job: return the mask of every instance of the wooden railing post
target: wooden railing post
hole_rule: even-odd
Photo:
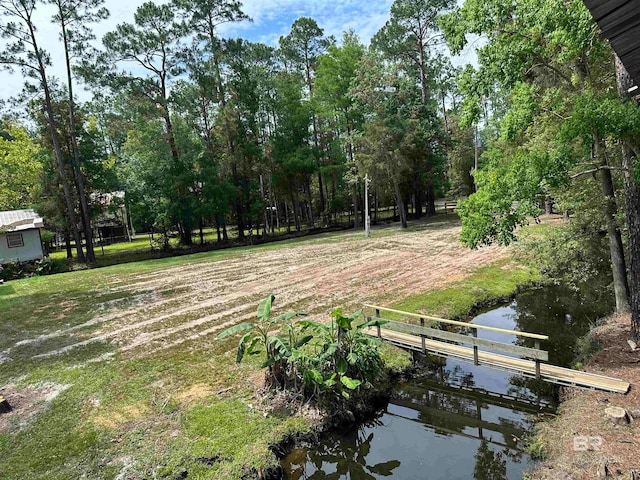
[[[426,353],[426,339],[424,333],[422,333],[421,336],[422,348],[422,352],[424,356]],[[425,323],[424,318],[420,318],[420,324],[423,329],[425,327]]]
[[[536,379],[540,379],[541,375],[540,368],[540,360],[536,357],[535,362]],[[536,350],[540,350],[540,344],[539,340],[535,340],[535,341],[534,345]]]
[[[479,365],[478,346],[474,344],[473,347],[474,361],[474,365]],[[477,332],[477,328],[473,326],[471,327],[473,336],[476,338],[478,337]]]
[[[377,334],[378,338],[382,339],[381,332],[381,328],[379,324],[377,326]],[[379,319],[380,319],[380,310],[378,309],[375,310],[376,314],[376,318]]]

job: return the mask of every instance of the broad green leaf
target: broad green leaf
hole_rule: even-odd
[[[349,364],[353,365],[355,364],[357,360],[357,356],[354,352],[350,352],[347,356],[347,360],[349,363]]]
[[[281,314],[277,316],[273,319],[272,318],[271,323],[276,323],[281,322],[288,321],[295,317],[300,316],[305,316],[308,314],[305,312],[286,312],[288,313]]]
[[[338,374],[343,375],[346,373],[348,367],[347,362],[343,359],[339,359],[336,364],[336,370]]]
[[[340,379],[342,384],[346,387],[351,390],[353,390],[360,386],[362,382],[359,380],[355,379],[351,379],[351,378],[346,376],[342,376]]]
[[[269,342],[275,349],[280,355],[285,357],[290,355],[291,351],[291,347],[290,347],[288,338],[284,336],[271,336],[268,340]]]
[[[341,329],[346,330],[351,330],[351,324],[352,320],[347,317],[343,317],[341,316],[336,318],[336,322]]]
[[[299,348],[305,345],[310,342],[313,338],[313,335],[306,335],[301,338],[295,343],[295,347],[298,348]]]
[[[390,322],[388,320],[380,319],[373,319],[358,326],[357,329],[360,330],[370,327],[382,326],[383,325]]]
[[[306,331],[307,329],[311,329],[320,333],[324,334],[328,333],[328,329],[326,325],[312,321],[305,320],[296,322],[296,323],[302,327],[302,331]]]
[[[320,385],[323,383],[323,378],[322,374],[318,371],[314,369],[310,369],[305,371],[304,370],[303,377],[305,381],[308,385],[313,385],[314,383]]]
[[[272,304],[275,299],[275,295],[272,294],[260,302],[257,311],[257,315],[259,319],[263,322],[268,321],[271,313]]]
[[[249,332],[244,335],[240,340],[238,346],[237,354],[236,359],[236,363],[240,363],[241,362],[246,350],[246,342],[251,338],[252,334],[253,333]]]
[[[324,381],[324,386],[329,389],[333,387],[337,384],[336,378],[336,374],[333,374],[330,378]]]
[[[334,356],[337,351],[337,343],[334,342],[327,345],[326,346],[325,354],[328,356]]]
[[[261,343],[261,338],[257,336],[254,336],[249,344],[246,348],[246,353],[247,353],[252,355],[260,352],[261,351],[255,349],[255,347],[260,341]]]
[[[231,327],[225,330],[218,335],[216,339],[222,339],[234,334],[244,331],[256,328],[258,325],[251,323],[241,323],[243,324],[238,324]]]
[[[362,311],[358,311],[350,315],[343,315],[341,307],[333,312],[332,312],[331,316],[335,318],[336,323],[344,330],[352,330],[352,321],[359,320],[362,316]]]
[[[345,391],[341,391],[341,394],[344,398],[349,399],[350,397],[349,393]]]

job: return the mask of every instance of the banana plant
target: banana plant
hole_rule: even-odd
[[[267,367],[272,371],[280,367],[279,363],[290,356],[293,348],[299,348],[304,344],[310,341],[312,337],[308,335],[298,338],[291,323],[294,318],[306,315],[306,312],[288,312],[272,318],[271,313],[275,295],[272,294],[260,302],[257,311],[257,323],[241,323],[228,328],[218,335],[217,339],[222,339],[241,332],[246,332],[239,341],[236,358],[236,362],[240,363],[246,355],[253,355],[266,352],[265,361],[262,366]],[[275,327],[284,322],[291,322],[284,325],[285,335],[272,335],[271,333]]]

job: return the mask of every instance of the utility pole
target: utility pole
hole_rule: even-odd
[[[364,180],[365,188],[365,229],[366,237],[370,237],[370,224],[369,205],[368,192],[368,188],[370,181],[367,173]]]
[[[474,133],[474,172],[477,172],[478,168],[479,154],[480,140],[479,142],[478,127],[476,122]],[[474,184],[474,192],[478,191],[477,190],[477,184],[474,176],[473,180]]]

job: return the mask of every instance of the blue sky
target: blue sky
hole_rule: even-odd
[[[388,19],[392,0],[348,0],[340,1],[318,0],[245,0],[243,9],[254,21],[222,26],[220,33],[224,37],[240,37],[276,46],[279,36],[287,34],[293,21],[301,16],[313,17],[324,30],[326,35],[333,35],[339,40],[345,30],[352,29],[358,34],[363,42],[368,43],[370,39]],[[54,67],[50,69],[49,74],[61,78],[64,74],[64,62],[57,31],[49,21],[53,12],[50,6],[40,4],[35,17],[41,44],[48,50],[53,59]],[[106,7],[112,12],[109,19],[95,26],[95,31],[99,39],[119,23],[132,22],[135,9],[142,4],[144,0],[106,0]],[[23,80],[19,72],[12,74],[0,70],[0,99],[5,99],[17,95],[22,88]],[[457,64],[473,62],[474,52],[470,49],[454,62]],[[88,94],[77,91],[82,98],[86,98]]]

